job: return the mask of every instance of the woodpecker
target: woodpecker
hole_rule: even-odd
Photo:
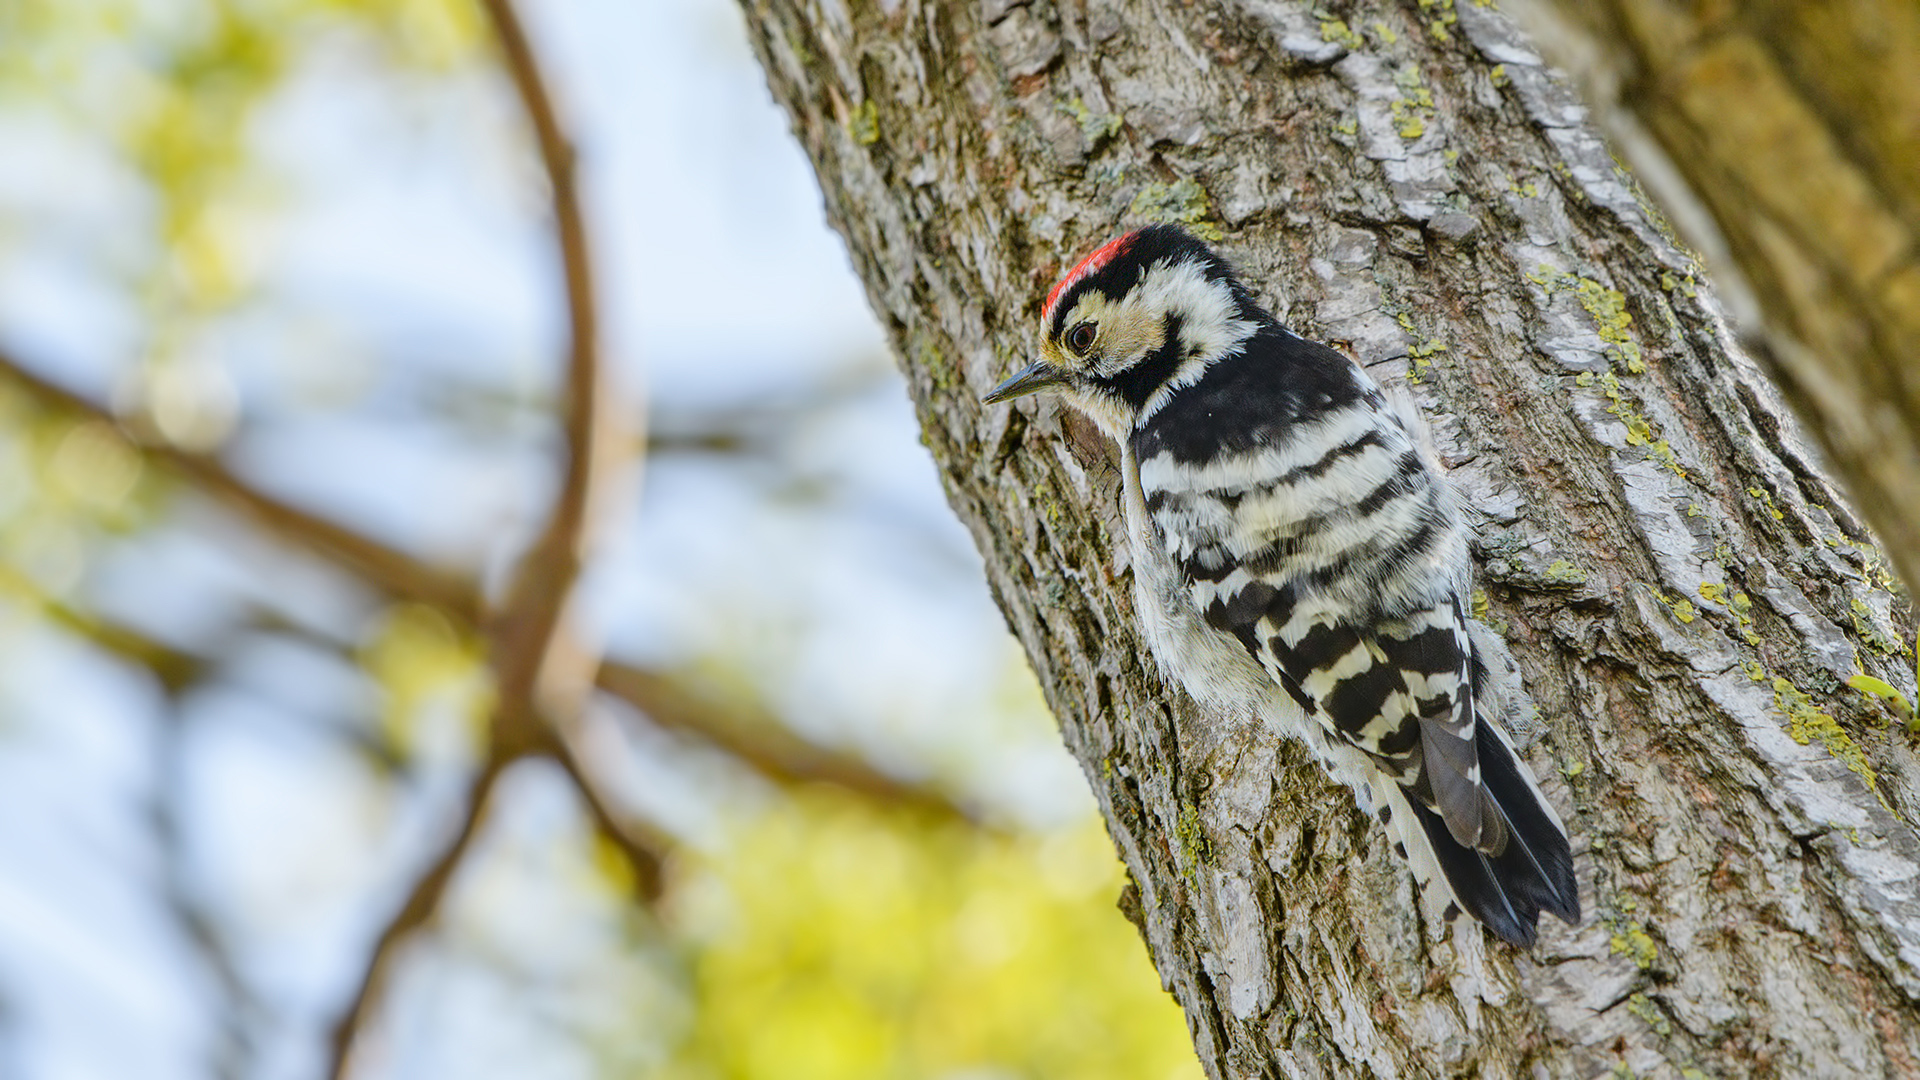
[[[1518,681],[1503,643],[1468,615],[1471,566],[1464,528],[1438,466],[1367,373],[1335,350],[1293,333],[1259,305],[1226,261],[1177,225],[1154,225],[1118,236],[1088,255],[1055,285],[1043,303],[1039,359],[986,394],[988,404],[1050,390],[1086,414],[1119,445],[1136,612],[1158,666],[1206,708],[1263,719],[1305,741],[1331,774],[1377,815],[1409,863],[1431,914],[1450,924],[1469,913],[1504,941],[1531,947],[1541,910],[1577,925],[1580,906],[1567,833],[1500,724],[1518,702]]]

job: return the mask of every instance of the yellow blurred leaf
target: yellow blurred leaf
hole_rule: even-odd
[[[49,462],[48,475],[57,491],[94,510],[106,512],[118,509],[132,492],[141,475],[142,461],[113,425],[102,421],[87,421],[72,426],[60,440]]]
[[[493,698],[481,643],[463,638],[441,612],[421,604],[398,604],[387,610],[361,647],[360,664],[382,691],[381,728],[387,739],[403,756],[419,750],[422,734],[450,720],[463,727],[470,737],[478,735]]]
[[[1125,876],[1097,820],[1051,835],[1009,835],[880,815],[832,795],[803,795],[793,812],[770,814],[747,824],[710,869],[724,887],[724,904],[699,886],[681,892],[672,922],[705,940],[694,956],[696,1015],[692,1033],[665,1076],[797,1080],[874,1076],[934,1078],[968,1070],[1052,1080],[1158,1080],[1201,1076],[1179,1009],[1161,989],[1138,935],[1114,907]]]

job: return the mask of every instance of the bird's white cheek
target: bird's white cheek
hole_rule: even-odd
[[[1070,391],[1066,396],[1070,404],[1093,420],[1103,433],[1117,442],[1123,442],[1131,435],[1133,424],[1133,413],[1130,407],[1108,395],[1095,392],[1090,392]]]

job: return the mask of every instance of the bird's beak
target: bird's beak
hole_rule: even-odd
[[[1044,390],[1062,384],[1067,380],[1064,372],[1042,360],[1035,362],[998,385],[983,397],[983,403],[995,404]]]

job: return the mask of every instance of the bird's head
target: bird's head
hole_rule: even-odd
[[[1226,263],[1197,238],[1175,225],[1154,225],[1117,236],[1084,258],[1056,284],[1047,297],[1041,320],[1040,359],[994,388],[983,400],[990,404],[1041,391],[1056,391],[1095,420],[1111,436],[1120,440],[1156,411],[1174,391],[1198,378],[1209,364],[1238,350],[1265,317]]]

